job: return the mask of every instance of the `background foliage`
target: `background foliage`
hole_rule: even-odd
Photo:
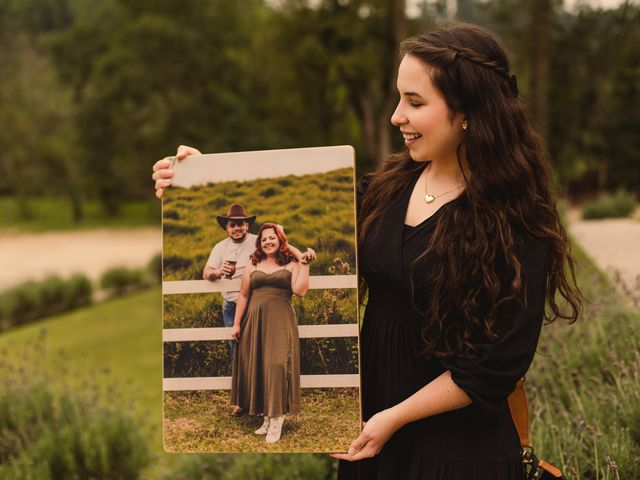
[[[569,13],[552,0],[458,0],[454,11],[446,1],[407,2],[403,0],[226,0],[152,1],[112,0],[0,0],[0,172],[0,194],[18,198],[20,217],[29,218],[33,198],[44,195],[64,197],[75,222],[82,222],[87,202],[98,199],[106,213],[115,214],[128,200],[149,198],[149,168],[152,160],[173,153],[178,144],[189,144],[210,152],[343,144],[356,146],[360,174],[375,167],[389,152],[402,147],[401,139],[388,122],[396,101],[395,76],[399,40],[453,18],[478,23],[497,31],[512,54],[524,104],[547,142],[560,189],[575,200],[622,188],[637,193],[640,185],[639,138],[636,127],[640,122],[640,6],[631,0],[612,10],[592,9],[585,5]]]

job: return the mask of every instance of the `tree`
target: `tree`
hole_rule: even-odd
[[[532,119],[546,146],[548,137],[549,119],[549,99],[548,94],[549,86],[550,61],[552,38],[553,9],[551,0],[531,0],[530,29],[529,40],[530,44],[531,72],[529,79],[529,93],[530,101],[529,106]]]
[[[33,36],[18,29],[13,29],[0,36],[0,74],[2,78],[0,94],[0,148],[3,152],[1,166],[6,182],[1,188],[16,197],[21,218],[28,218],[32,215],[28,199],[30,195],[40,195],[44,193],[69,195],[75,219],[79,220],[83,215],[81,178],[73,148],[74,139],[73,116],[70,99],[70,92],[59,83],[52,68],[45,48]]]

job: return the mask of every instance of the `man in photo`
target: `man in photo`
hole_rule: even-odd
[[[228,209],[227,215],[218,215],[217,220],[220,226],[227,231],[228,237],[214,245],[203,272],[203,279],[213,281],[224,277],[228,279],[241,279],[246,265],[250,260],[250,255],[255,251],[256,235],[248,232],[250,226],[254,223],[256,215],[247,216],[244,205],[239,204],[233,204]],[[236,308],[236,302],[239,296],[239,291],[221,291],[224,300],[222,310],[223,320],[226,327],[233,327]],[[233,355],[234,342],[229,340],[230,355]]]

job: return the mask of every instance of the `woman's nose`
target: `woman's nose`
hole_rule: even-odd
[[[404,124],[407,123],[407,119],[405,115],[401,112],[400,105],[399,103],[391,117],[391,123],[395,126],[399,126]]]

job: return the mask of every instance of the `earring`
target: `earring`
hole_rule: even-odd
[[[465,118],[465,120],[463,120],[462,124],[462,128],[465,132],[468,128],[468,122]]]

